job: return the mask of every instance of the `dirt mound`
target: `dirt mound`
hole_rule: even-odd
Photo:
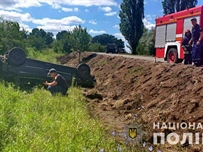
[[[146,139],[148,142],[152,142],[153,122],[174,122],[178,123],[187,122],[203,123],[203,103],[201,102],[203,98],[203,67],[196,67],[179,64],[155,63],[143,60],[120,57],[93,54],[86,52],[82,54],[82,60],[89,65],[92,73],[98,82],[93,90],[84,89],[84,93],[89,99],[92,115],[97,116],[105,123],[113,128],[118,132],[121,132],[125,124],[129,123],[134,119],[146,129],[149,135]],[[58,58],[58,61],[69,66],[76,66],[78,62],[78,55],[71,54]],[[192,145],[185,149],[170,146],[163,151],[170,151],[169,149],[173,149],[172,151],[197,151]],[[178,130],[178,132],[182,132],[186,130]]]

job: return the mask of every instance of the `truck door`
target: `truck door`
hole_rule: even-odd
[[[156,26],[155,32],[156,30],[155,37],[155,43],[156,53],[156,57],[163,58],[164,56],[164,50],[166,38],[166,25],[159,25],[161,26]]]
[[[175,42],[176,40],[176,23],[170,23],[172,24],[167,24],[167,31],[166,38],[166,42]]]

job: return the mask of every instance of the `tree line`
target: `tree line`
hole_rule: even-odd
[[[58,32],[54,39],[54,34],[51,32],[47,32],[43,29],[33,28],[30,33],[24,29],[21,29],[19,23],[6,20],[2,19],[0,23],[0,31],[1,29],[0,38],[0,52],[1,54],[7,51],[13,47],[19,47],[25,50],[26,52],[27,48],[32,48],[37,51],[49,48],[53,49],[56,52],[70,53],[74,51],[83,51],[106,52],[106,45],[109,43],[115,43],[119,49],[124,49],[125,47],[124,41],[115,37],[115,36],[109,34],[105,34],[97,35],[93,37],[88,33],[86,28],[81,27],[80,25],[75,27],[72,31],[67,31],[65,30]],[[153,38],[153,29],[149,30],[145,29],[142,39],[139,43],[138,54],[146,54],[150,55],[153,47],[150,45],[148,45],[148,41],[146,41],[149,37]],[[151,49],[151,51],[147,50]]]
[[[103,34],[92,37],[87,31],[87,29],[80,26],[76,26],[73,30],[69,31],[64,30],[57,33],[55,37],[53,33],[51,32],[46,32],[45,30],[37,28],[33,28],[30,33],[24,29],[21,29],[19,23],[1,19],[0,26],[0,52],[1,54],[7,51],[13,47],[19,47],[25,50],[28,48],[32,48],[37,51],[38,51],[49,48],[53,49],[56,52],[70,53],[74,51],[86,51],[105,52],[107,43],[115,43],[121,50],[125,47],[123,39],[119,39],[112,35],[107,34]]]

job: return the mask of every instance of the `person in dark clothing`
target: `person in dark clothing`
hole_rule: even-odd
[[[53,68],[51,69],[50,69],[48,74],[51,78],[52,76],[53,82],[49,83],[47,81],[45,82],[44,83],[45,86],[48,86],[48,88],[47,88],[51,93],[53,95],[57,94],[55,93],[60,93],[64,95],[68,94],[67,93],[68,87],[68,85],[64,77],[57,73],[55,69]]]
[[[202,42],[203,34],[201,26],[198,23],[197,25],[197,20],[196,18],[192,18],[191,21],[193,26],[192,29],[192,37],[189,43],[189,44],[193,44],[192,47],[192,58],[194,65],[199,66],[201,65],[201,57],[202,53],[201,52]]]
[[[184,64],[192,64],[192,57],[191,50],[192,52],[192,47],[193,46],[189,45],[189,42],[191,38],[191,33],[189,29],[188,28],[185,32],[185,37],[183,39],[182,43],[182,47],[184,50]]]

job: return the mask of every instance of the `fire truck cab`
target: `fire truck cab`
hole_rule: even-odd
[[[169,63],[179,63],[183,61],[184,57],[184,51],[182,48],[181,43],[184,36],[184,33],[186,29],[192,29],[192,26],[191,19],[195,17],[197,20],[198,24],[200,24],[203,28],[203,6],[200,6],[192,8],[186,10],[167,15],[157,18],[156,17],[155,37],[155,43],[156,57],[158,58],[162,58]]]

